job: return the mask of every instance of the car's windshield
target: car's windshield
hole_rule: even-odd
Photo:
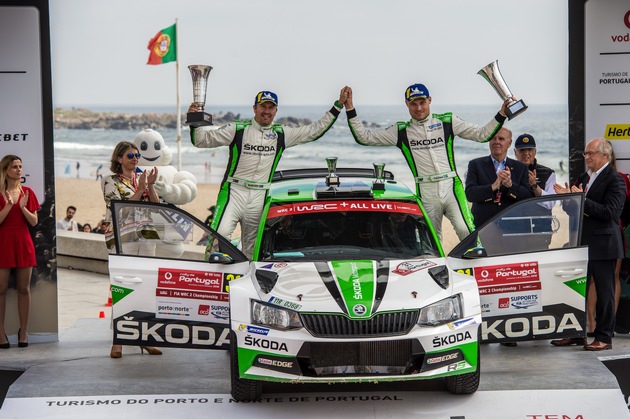
[[[332,201],[322,204],[284,204],[270,208],[265,225],[259,253],[259,260],[315,260],[408,259],[439,255],[438,248],[417,204],[413,203],[380,202],[372,201]]]

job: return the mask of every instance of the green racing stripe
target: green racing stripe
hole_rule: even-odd
[[[347,308],[348,315],[352,318],[368,318],[372,315],[372,311],[374,306],[375,284],[375,272],[373,260],[358,260],[356,261],[332,261],[330,264]]]

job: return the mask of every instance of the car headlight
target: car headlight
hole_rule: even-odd
[[[251,301],[251,309],[252,323],[258,325],[279,330],[288,330],[302,328],[298,313],[294,311],[276,306],[267,304],[257,301]]]
[[[461,295],[459,294],[452,297],[447,298],[425,307],[420,310],[418,325],[423,326],[435,326],[453,321],[462,318],[462,308]]]

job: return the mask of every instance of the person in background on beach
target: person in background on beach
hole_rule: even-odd
[[[241,227],[241,242],[243,252],[248,258],[252,257],[253,247],[264,202],[275,169],[285,148],[291,147],[319,139],[332,127],[345,103],[347,92],[342,88],[339,98],[320,120],[300,127],[291,127],[273,123],[278,109],[278,98],[275,93],[268,91],[261,91],[255,97],[253,108],[254,116],[252,120],[236,121],[216,129],[209,127],[190,128],[192,145],[201,148],[212,148],[222,146],[230,146],[230,157],[217,199],[215,216],[211,227],[229,240],[239,222]],[[200,109],[193,102],[187,112],[196,112]]]
[[[35,194],[31,189],[21,184],[22,172],[22,161],[20,157],[13,155],[5,155],[0,162],[0,247],[2,251],[0,255],[0,349],[9,349],[10,345],[4,328],[5,320],[6,298],[11,270],[15,270],[18,298],[18,314],[19,320],[18,347],[28,347],[28,337],[27,328],[31,302],[30,287],[32,268],[37,265],[34,245],[28,226],[35,226],[38,222],[38,211],[40,206]]]
[[[204,223],[208,228],[211,228],[212,223],[214,216],[214,214],[216,207],[213,205],[207,209],[211,212],[210,213],[205,220]],[[197,241],[196,245],[206,245],[206,247],[209,243],[209,235],[205,233],[204,233],[201,238]]]
[[[400,149],[415,179],[417,192],[439,238],[442,239],[442,216],[448,217],[460,241],[476,228],[473,220],[461,181],[456,171],[453,144],[455,136],[479,142],[488,142],[502,126],[506,118],[505,110],[509,100],[505,101],[497,114],[486,125],[481,126],[466,122],[451,113],[431,114],[430,106],[433,98],[424,84],[413,84],[406,89],[404,97],[411,119],[407,122],[399,122],[384,129],[376,130],[366,129],[359,118],[354,107],[352,89],[346,86],[347,95],[346,112],[351,133],[358,144],[369,146],[395,146]]]
[[[622,236],[619,224],[626,193],[624,181],[610,163],[612,155],[612,147],[604,138],[594,138],[586,144],[584,154],[587,171],[579,175],[574,186],[556,184],[555,189],[558,194],[577,192],[585,192],[583,211],[583,225],[580,245],[588,245],[587,288],[595,284],[597,297],[596,306],[596,323],[594,331],[594,341],[587,345],[585,337],[556,339],[549,342],[555,346],[583,345],[585,350],[598,351],[611,349],[615,323],[615,271],[617,260],[624,257]],[[567,207],[564,211],[571,211],[571,207]]]
[[[77,178],[81,177],[79,175],[80,163],[78,160],[76,163],[76,178]]]
[[[111,175],[104,178],[102,184],[103,193],[106,206],[106,216],[103,223],[106,227],[105,240],[110,253],[114,253],[114,235],[110,205],[112,200],[125,200],[159,202],[159,197],[154,188],[154,183],[159,175],[156,168],[140,172],[136,171],[140,156],[137,146],[133,143],[128,141],[121,141],[115,147],[110,162]],[[155,251],[155,247],[143,246],[135,242],[131,245],[136,246],[137,254],[151,255]],[[111,345],[110,358],[122,358],[122,345]],[[161,351],[156,348],[147,346],[141,346],[141,353],[144,349],[151,355],[162,355]]]
[[[70,231],[79,231],[78,226],[76,220],[73,218],[76,212],[76,207],[71,205],[67,207],[66,213],[65,217],[58,220],[56,225],[57,229],[65,230]]]
[[[100,163],[97,167],[95,174],[96,178],[96,181],[101,180],[102,180],[103,176],[102,177],[101,171],[103,167],[102,163],[101,165]]]
[[[514,153],[518,161],[528,166],[529,184],[535,197],[555,194],[554,186],[556,183],[556,177],[555,172],[551,169],[538,163],[536,157],[537,151],[535,139],[531,134],[525,133],[516,138],[514,149]],[[551,214],[553,206],[549,203],[544,203],[532,208],[532,215],[536,215],[544,217],[537,220],[536,225],[537,231],[543,231],[551,234],[543,234],[527,238],[531,241],[535,241],[540,245],[532,244],[532,248],[537,248],[541,249],[548,248],[552,237]]]

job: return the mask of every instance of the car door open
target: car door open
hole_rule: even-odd
[[[185,211],[170,205],[132,201],[111,201],[116,244],[115,253],[109,255],[109,270],[113,307],[113,344],[208,349],[229,349],[229,281],[243,275],[248,270],[249,261],[237,248]]]
[[[479,286],[482,317],[482,339],[487,342],[519,341],[583,336],[586,325],[585,305],[588,247],[579,245],[580,239],[584,194],[565,194],[561,195],[548,195],[515,203],[480,227],[453,249],[448,258],[450,266],[459,272],[474,276]]]

